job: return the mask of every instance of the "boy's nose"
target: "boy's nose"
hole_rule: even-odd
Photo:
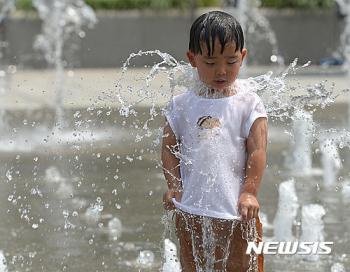
[[[220,65],[219,65],[216,70],[217,75],[222,75],[226,74],[226,70],[224,66]]]

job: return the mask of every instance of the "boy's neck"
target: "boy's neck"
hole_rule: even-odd
[[[200,90],[199,95],[200,96],[206,98],[216,99],[229,97],[234,96],[237,92],[236,87],[235,85],[228,89],[218,90],[211,88],[205,88]]]

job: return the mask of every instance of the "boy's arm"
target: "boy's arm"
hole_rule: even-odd
[[[162,151],[162,156],[163,170],[168,186],[169,190],[164,194],[163,199],[163,205],[166,210],[170,210],[175,209],[172,199],[173,197],[176,201],[181,202],[182,192],[182,185],[180,171],[180,160],[174,155],[178,150],[178,143],[175,135],[172,129],[167,120],[165,120],[165,126],[163,134]]]
[[[247,160],[245,181],[243,186],[242,193],[238,201],[238,208],[244,222],[254,218],[258,215],[259,209],[259,204],[257,200],[257,196],[261,181],[263,176],[266,160],[267,134],[267,118],[258,118],[253,124],[250,131],[247,141],[247,151],[248,155]]]

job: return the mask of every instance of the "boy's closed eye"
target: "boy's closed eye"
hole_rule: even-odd
[[[228,62],[228,65],[233,65],[237,63],[237,61],[233,61],[235,62]],[[205,62],[205,64],[210,65],[215,65],[215,63],[211,62]]]

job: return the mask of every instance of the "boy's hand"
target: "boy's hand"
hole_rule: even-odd
[[[181,202],[181,200],[183,193],[182,189],[178,190],[172,189],[170,189],[164,194],[163,199],[163,203],[165,210],[169,211],[175,209],[175,206],[172,200],[174,197],[177,202]]]
[[[243,221],[248,221],[254,218],[258,215],[259,209],[259,204],[256,198],[253,194],[247,193],[242,193],[238,201],[238,209]]]

